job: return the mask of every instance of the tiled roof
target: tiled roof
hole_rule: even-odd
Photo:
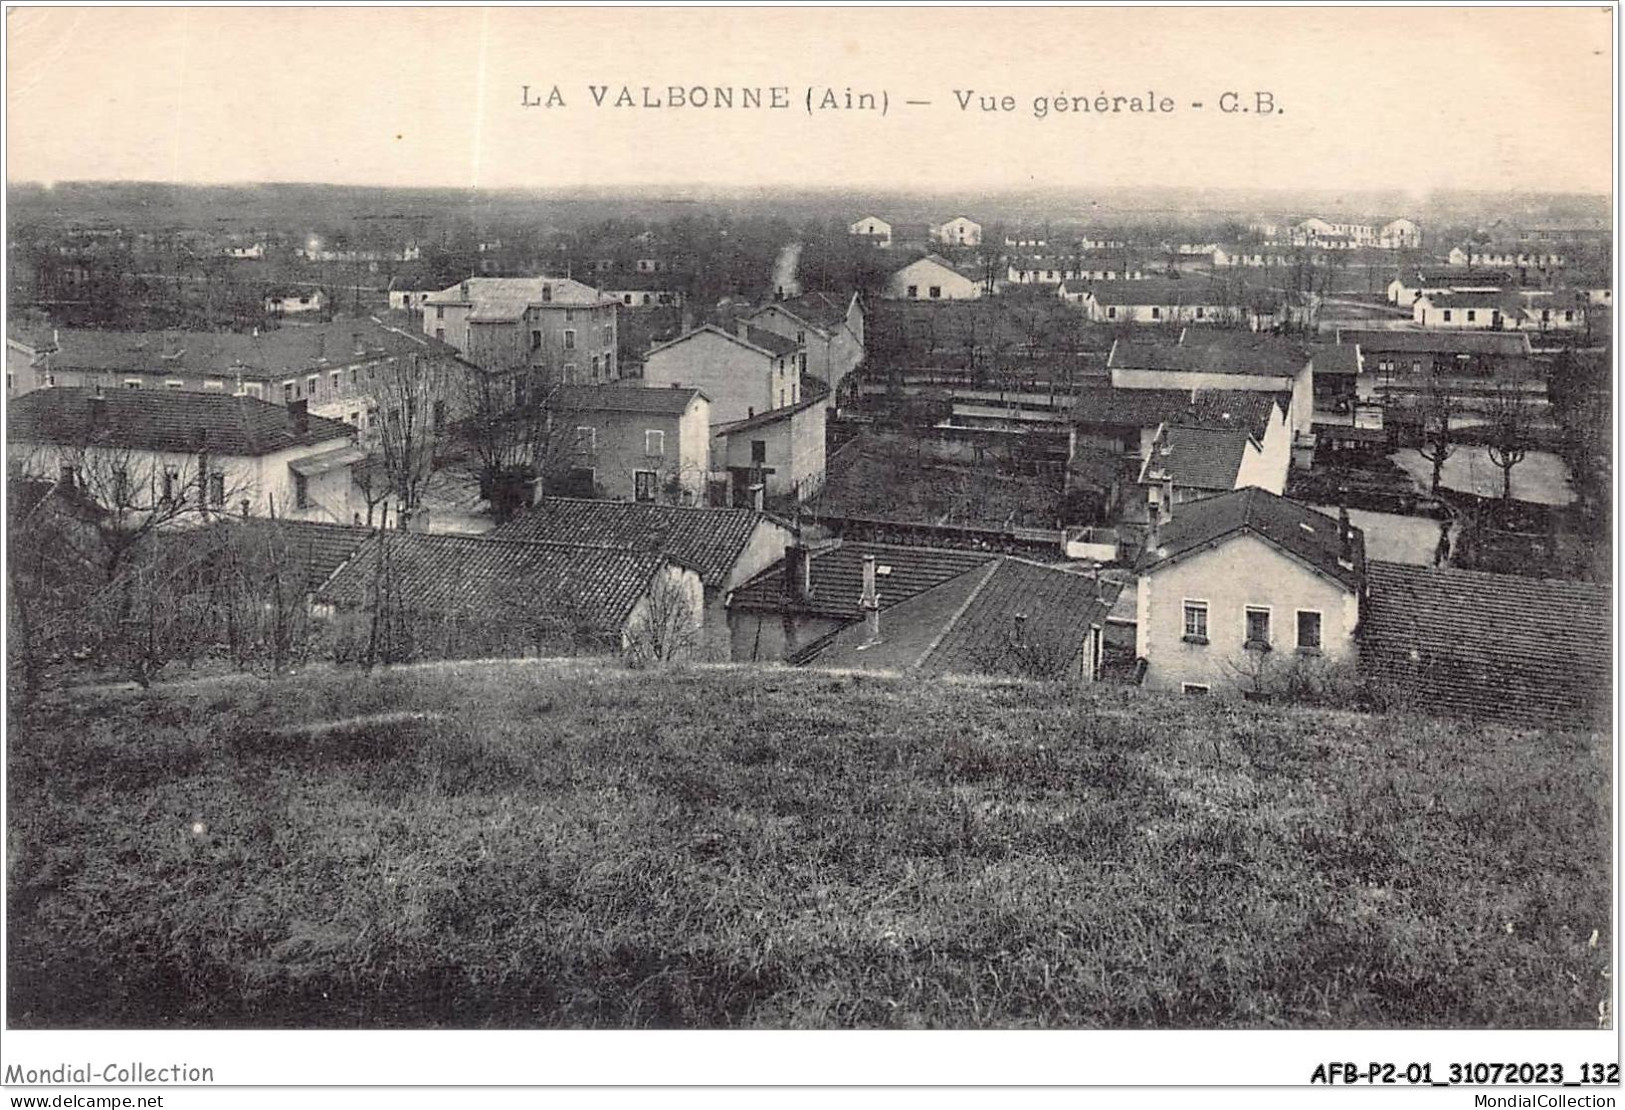
[[[429,295],[425,300],[427,304],[470,304],[487,319],[507,319],[531,306],[598,306],[615,303],[590,286],[567,278],[551,277],[472,277]]]
[[[644,353],[645,361],[651,355],[693,340],[697,337],[707,334],[712,334],[771,357],[779,357],[789,352],[780,345],[790,343],[790,350],[798,349],[794,343],[763,329],[747,326],[752,338],[745,338],[731,331],[709,323],[663,343],[658,344]],[[772,346],[756,342],[754,335],[771,336]]]
[[[1314,374],[1357,375],[1361,369],[1360,347],[1354,343],[1333,344],[1329,343],[1317,343],[1311,345]]]
[[[294,447],[329,443],[354,437],[356,429],[339,421],[309,414],[305,431],[296,432],[293,414],[283,406],[253,398],[205,392],[135,389],[110,389],[99,399],[87,388],[67,387],[37,390],[7,402],[7,430],[12,441],[155,451],[192,452],[205,449],[221,456],[256,457]],[[101,405],[100,415],[93,415],[93,400]]]
[[[1095,282],[1090,289],[1096,301],[1103,305],[1156,306],[1217,306],[1232,299],[1220,285],[1203,280],[1148,278],[1143,279]]]
[[[1071,663],[1085,647],[1091,624],[1103,624],[1122,587],[1117,584],[1011,557],[1000,557],[883,610],[880,641],[869,645],[866,623],[859,619],[823,642],[797,661],[826,666],[892,670],[917,669],[930,673],[1000,673],[1017,666],[1023,649],[1043,648],[1044,662]],[[1020,647],[1015,643],[1017,614],[1023,616]]]
[[[1454,353],[1487,354],[1514,357],[1529,357],[1532,353],[1529,337],[1525,334],[1461,331],[1384,330],[1358,330],[1348,329],[1339,331],[1339,342],[1344,345],[1358,344],[1368,357],[1376,353]]]
[[[1185,329],[1178,342],[1156,341],[1115,342],[1108,361],[1108,368],[1183,371],[1222,374],[1277,376],[1294,376],[1310,362],[1311,351],[1308,345],[1268,335],[1248,332],[1222,332],[1197,327]]]
[[[232,526],[254,532],[267,538],[288,559],[300,589],[314,592],[342,565],[374,535],[375,530],[367,527],[321,522],[257,518],[230,518]]]
[[[774,332],[746,324],[745,340],[778,356],[790,354],[800,349],[800,345],[793,340],[782,336]]]
[[[1079,425],[1146,427],[1175,422],[1191,426],[1220,427],[1243,427],[1260,440],[1266,434],[1272,409],[1279,407],[1284,414],[1290,406],[1290,393],[1231,390],[1137,389],[1105,387],[1083,387],[1076,393],[1072,410],[1072,420]]]
[[[1251,436],[1245,429],[1233,429],[1169,425],[1163,430],[1148,461],[1148,471],[1166,472],[1177,488],[1225,492],[1234,488]]]
[[[390,580],[407,612],[488,616],[497,622],[521,604],[568,608],[573,615],[600,633],[619,633],[666,559],[654,552],[632,552],[584,545],[496,540],[482,536],[388,532],[371,536],[319,591],[318,597],[343,608],[366,605],[378,575],[379,546],[382,542]]]
[[[1173,518],[1161,527],[1157,548],[1146,553],[1140,570],[1144,573],[1248,531],[1354,591],[1360,587],[1364,565],[1363,532],[1351,525],[1351,559],[1344,561],[1337,520],[1253,486],[1195,501],[1178,503],[1173,509]]]
[[[811,327],[828,333],[837,330],[843,326],[853,298],[851,294],[843,296],[821,292],[811,292],[786,300],[766,305],[754,315],[760,315],[774,308],[781,308]]]
[[[52,366],[57,369],[154,375],[199,375],[239,376],[252,380],[272,380],[328,370],[390,354],[421,353],[427,341],[368,320],[343,320],[316,324],[290,323],[254,334],[227,332],[142,332],[73,328],[60,329]]]
[[[1375,677],[1416,683],[1422,706],[1523,721],[1593,723],[1605,718],[1612,692],[1611,595],[1607,586],[1373,561],[1369,566],[1369,591],[1360,631],[1362,667]]]
[[[1435,308],[1482,308],[1507,311],[1520,311],[1526,304],[1514,295],[1497,291],[1460,291],[1424,294],[1423,299]]]
[[[588,386],[584,385],[561,386],[551,395],[549,406],[559,412],[617,411],[650,413],[680,416],[696,398],[705,398],[703,392],[694,388],[664,388],[634,384]]]
[[[812,587],[810,599],[793,598],[785,590],[785,568],[782,560],[734,591],[729,606],[740,609],[803,612],[852,620],[861,615],[858,604],[862,589],[862,556],[873,555],[877,558],[878,589],[883,610],[995,559],[990,553],[922,547],[854,542],[814,550],[810,560]]]
[[[639,503],[549,497],[486,535],[487,539],[583,543],[629,551],[657,552],[698,571],[708,586],[724,582],[759,524],[772,521],[766,514],[750,509],[683,507]]]
[[[810,375],[803,375],[801,379],[801,399],[796,403],[767,411],[734,423],[721,426],[715,432],[720,435],[729,435],[756,429],[786,418],[825,402],[831,392],[826,384]]]

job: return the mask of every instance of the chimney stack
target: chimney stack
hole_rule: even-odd
[[[862,594],[860,598],[860,608],[864,611],[867,625],[867,644],[873,644],[880,641],[880,624],[879,619],[880,601],[877,586],[877,575],[876,558],[872,555],[864,555],[862,566]]]
[[[308,406],[308,399],[301,398],[287,403],[290,420],[295,434],[303,435],[309,431]]]
[[[765,511],[765,484],[761,483],[756,483],[751,488],[751,499],[753,509],[759,512]]]
[[[1347,503],[1347,487],[1341,487],[1339,491],[1339,523],[1340,557],[1343,561],[1352,562],[1353,558],[1353,529]]]
[[[798,543],[793,543],[785,549],[785,591],[788,596],[799,601],[810,600],[812,592],[810,568],[810,550]]]

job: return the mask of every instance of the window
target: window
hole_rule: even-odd
[[[1183,638],[1185,642],[1204,644],[1208,643],[1208,604],[1204,601],[1185,600],[1183,609],[1184,631]]]
[[[163,475],[162,486],[162,501],[166,504],[173,502],[175,491],[179,476],[178,471],[172,468],[166,468]]]
[[[1159,306],[1153,306],[1151,310],[1151,319],[1161,319],[1161,310]]]
[[[574,311],[571,309],[565,309],[565,322],[568,323],[573,322],[574,318]]]
[[[1197,306],[1195,310],[1195,315],[1197,319],[1203,319],[1205,316],[1205,307],[1201,306]]]
[[[347,421],[354,426],[360,427],[360,412],[357,410],[350,413]]]
[[[549,284],[544,284],[542,288],[542,301],[545,303],[551,303],[552,299],[552,286]]]
[[[436,306],[436,311],[435,316],[436,320],[440,320],[444,319],[444,306]],[[437,337],[443,337],[443,330],[437,329]]]
[[[295,399],[295,383],[291,381],[283,383],[284,401],[286,402]]]
[[[576,371],[576,364],[572,363],[566,363],[562,366],[564,379],[567,384],[574,383]]]
[[[336,395],[340,390],[342,386],[342,371],[333,371],[330,375],[331,392]]]
[[[1566,322],[1573,322],[1574,318],[1574,314],[1573,310],[1567,310],[1564,314],[1564,318]]]
[[[214,471],[209,476],[208,494],[210,506],[217,508],[223,508],[225,503],[225,474],[220,471]]]
[[[1268,608],[1248,606],[1245,611],[1245,647],[1267,649],[1270,645],[1270,619],[1271,613]]]
[[[1297,649],[1304,653],[1318,652],[1322,645],[1322,614],[1317,611],[1307,611],[1299,610],[1297,614]]]
[[[575,430],[577,447],[581,450],[590,452],[596,450],[596,428],[586,426],[578,426]]]
[[[930,299],[940,299],[942,295],[941,286],[930,286],[928,293]]]
[[[1116,319],[1117,315],[1117,308],[1114,306],[1108,308],[1107,313],[1108,318],[1112,319]]]
[[[599,381],[601,370],[601,356],[597,355],[592,355],[592,381]]]
[[[1210,694],[1210,686],[1207,684],[1191,683],[1182,683],[1182,693],[1186,695],[1199,696],[1206,696]]]
[[[605,325],[602,330],[602,341],[605,346],[612,346],[614,342],[613,326],[609,325]]]
[[[664,438],[665,434],[663,430],[645,430],[645,454],[649,456],[664,456]]]
[[[766,441],[760,440],[753,440],[751,443],[751,461],[754,466],[759,466],[765,464],[767,459],[767,446]]]
[[[1467,322],[1471,323],[1476,321],[1476,310],[1467,310]]]
[[[435,328],[435,339],[441,342],[445,341],[445,328]]]
[[[634,472],[634,490],[635,500],[639,502],[654,502],[656,494],[658,475],[655,471],[639,470]]]
[[[564,349],[573,351],[576,347],[576,333],[574,329],[565,329],[563,333],[564,341]]]
[[[308,486],[306,475],[294,473],[294,482],[295,504],[297,508],[304,509],[309,507]]]
[[[907,287],[906,294],[909,299],[917,299],[918,295],[918,285],[909,285]]]
[[[1443,310],[1443,321],[1447,323],[1452,321],[1452,314],[1451,310]]]
[[[530,333],[530,349],[534,351],[539,349],[542,344],[542,330],[532,330]]]

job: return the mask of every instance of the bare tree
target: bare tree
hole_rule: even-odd
[[[1457,400],[1435,375],[1430,381],[1422,400],[1421,411],[1421,443],[1418,450],[1421,457],[1432,465],[1431,492],[1436,498],[1441,490],[1443,464],[1454,454],[1455,448],[1451,424],[1458,407]]]
[[[684,587],[682,578],[669,568],[663,567],[657,573],[646,598],[642,612],[629,631],[626,652],[627,662],[635,666],[659,665],[696,655],[700,642],[700,616],[693,597]]]
[[[382,460],[382,474],[388,494],[393,495],[402,527],[407,527],[419,509],[449,428],[448,409],[453,378],[442,359],[418,355],[388,359],[373,377],[372,399],[380,418],[374,423],[370,434]],[[374,498],[368,491],[369,515]]]
[[[488,500],[499,522],[507,520],[526,503],[526,490],[530,483],[554,481],[579,461],[575,427],[559,398],[562,384],[543,367],[527,366],[504,371],[491,371],[470,367],[452,382],[461,416],[460,431],[477,459],[482,496]]]
[[[1533,426],[1533,410],[1526,396],[1516,382],[1500,386],[1491,402],[1488,453],[1490,460],[1503,474],[1503,502],[1509,504],[1512,497],[1512,470],[1524,460],[1531,445]]]

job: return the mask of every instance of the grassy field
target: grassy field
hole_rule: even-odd
[[[1593,1027],[1610,972],[1609,746],[1606,738],[1153,696],[1117,687],[1077,694],[1045,686],[943,683],[786,670],[634,672],[552,663],[460,665],[368,677],[347,673],[91,697],[13,717],[9,738],[9,1017],[14,1027],[111,1026]]]

